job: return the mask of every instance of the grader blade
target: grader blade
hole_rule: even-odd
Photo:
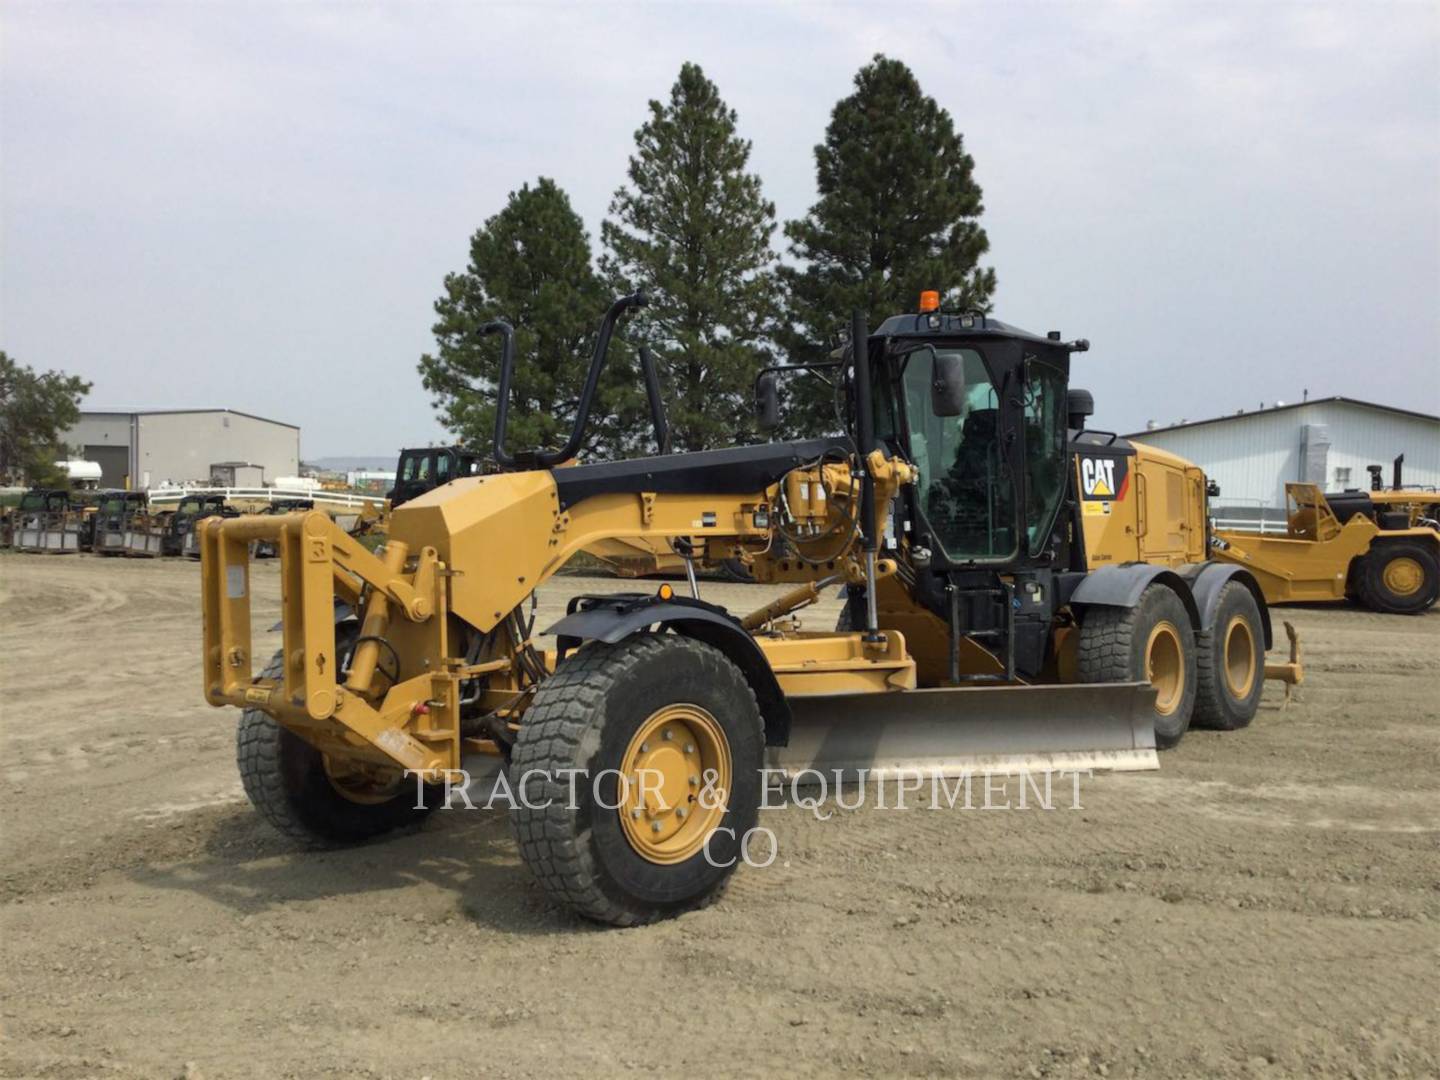
[[[901,693],[833,695],[791,698],[792,726],[788,746],[769,749],[769,765],[792,777],[807,769],[819,770],[830,781],[839,769],[843,779],[891,779],[916,775],[954,777],[971,774],[1094,769],[1129,771],[1158,769],[1152,714],[1155,691],[1148,683],[972,687],[912,690]]]

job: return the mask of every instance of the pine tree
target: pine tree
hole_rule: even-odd
[[[601,231],[607,252],[600,266],[613,281],[644,287],[652,300],[639,335],[653,347],[659,364],[675,450],[695,450],[742,441],[752,430],[752,382],[764,359],[765,330],[775,315],[771,236],[775,228],[773,204],[763,199],[759,177],[746,171],[751,145],[736,134],[736,115],[698,65],[685,63],[666,103],[650,101],[649,118],[636,133],[636,153],[629,159],[628,184],[616,191]]]
[[[785,224],[791,253],[802,265],[781,267],[789,324],[776,336],[794,363],[825,360],[836,330],[847,325],[852,309],[863,308],[873,327],[890,315],[914,310],[921,290],[939,290],[944,309],[988,310],[996,282],[994,270],[977,266],[990,244],[977,220],[982,212],[981,190],[973,178],[973,164],[949,113],[923,92],[906,64],[878,55],[854,77],[855,92],[836,104],[823,143],[815,148],[819,199],[804,218]],[[791,379],[792,423],[809,430],[831,430],[836,424],[831,392],[815,379],[802,377]]]
[[[464,272],[446,275],[443,295],[435,302],[437,352],[422,356],[418,368],[446,427],[465,443],[488,451],[492,441],[501,352],[499,336],[477,338],[475,328],[492,319],[505,319],[516,329],[516,367],[511,389],[506,445],[511,451],[563,445],[570,432],[600,322],[610,298],[592,266],[589,237],[564,191],[548,177],[511,193],[504,209],[484,222],[471,239],[469,264]],[[634,373],[626,370],[624,351],[613,346],[591,419],[587,441],[582,451],[588,458],[614,456],[625,443],[624,431],[635,424],[642,395]]]

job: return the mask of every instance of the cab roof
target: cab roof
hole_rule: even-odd
[[[1006,323],[992,316],[976,313],[957,314],[935,312],[897,315],[886,319],[871,336],[940,337],[988,337],[1024,340],[1055,346],[1063,345],[1060,340],[1031,332]]]

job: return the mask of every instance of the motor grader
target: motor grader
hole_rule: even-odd
[[[270,822],[305,845],[352,843],[425,817],[446,793],[439,780],[473,754],[493,755],[517,796],[511,814],[521,854],[549,897],[591,919],[622,926],[642,923],[705,903],[720,891],[758,814],[766,765],[793,776],[817,768],[855,778],[1053,767],[1155,768],[1155,748],[1175,745],[1192,722],[1231,730],[1251,723],[1267,675],[1298,680],[1299,661],[1266,667],[1272,627],[1257,583],[1243,567],[1207,561],[1206,479],[1195,466],[1084,426],[1089,396],[1069,389],[1070,358],[1087,344],[1030,334],[983,315],[941,313],[936,296],[870,332],[857,312],[843,353],[803,371],[834,386],[842,435],[576,465],[615,324],[645,301],[639,293],[616,300],[603,318],[567,444],[511,454],[505,437],[515,337],[503,321],[478,328],[502,339],[492,475],[461,477],[408,501],[392,514],[386,546],[372,555],[319,512],[203,522],[204,694],[213,705],[241,707],[237,759],[247,795]],[[536,589],[585,548],[617,536],[662,540],[704,565],[741,559],[761,582],[793,586],[753,612],[735,613],[664,583],[654,592],[575,597],[543,649],[530,616]],[[281,554],[283,647],[257,675],[252,650],[249,545],[271,540]],[[831,588],[851,597],[842,629],[805,629],[794,614]],[[756,389],[762,420],[775,422],[785,365],[763,372]]]

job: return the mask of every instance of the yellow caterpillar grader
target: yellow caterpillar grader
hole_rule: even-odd
[[[237,759],[247,795],[270,822],[305,845],[351,843],[424,818],[444,797],[443,777],[473,753],[494,755],[517,796],[511,815],[521,854],[550,898],[595,921],[633,926],[708,902],[724,885],[761,804],[765,767],[887,776],[1053,767],[1155,768],[1155,749],[1176,745],[1192,722],[1229,730],[1251,723],[1267,676],[1298,682],[1299,658],[1267,666],[1273,628],[1257,581],[1243,566],[1208,561],[1207,486],[1201,471],[1178,458],[1085,429],[1090,395],[1069,389],[1071,357],[1089,344],[1030,334],[983,315],[941,313],[937,294],[871,332],[857,311],[844,352],[803,370],[832,382],[845,431],[838,436],[575,465],[615,324],[645,301],[639,293],[615,300],[602,321],[568,444],[511,455],[505,436],[515,337],[503,321],[479,328],[502,339],[494,454],[502,472],[455,479],[395,509],[384,548],[373,555],[319,512],[209,520],[201,525],[205,696],[212,705],[241,707]],[[645,538],[709,566],[740,559],[760,582],[793,585],[781,598],[737,614],[664,584],[655,592],[577,596],[542,649],[528,612],[536,590],[578,552],[615,538]],[[258,674],[252,654],[249,547],[260,539],[281,554],[283,647]],[[794,614],[832,588],[849,597],[839,628],[804,629]],[[779,365],[760,374],[755,391],[762,426],[778,420],[778,381],[797,369]]]

